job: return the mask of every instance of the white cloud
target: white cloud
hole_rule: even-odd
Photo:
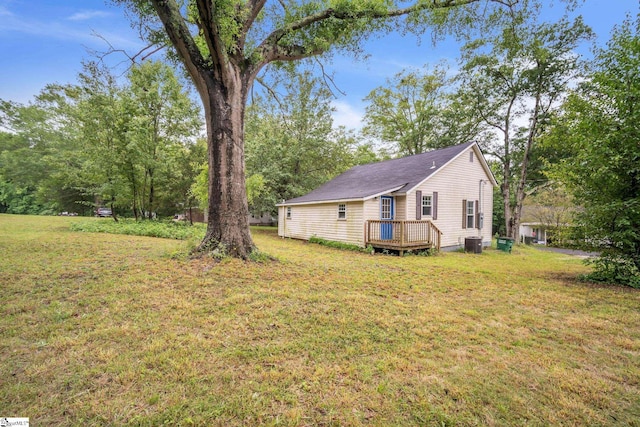
[[[94,10],[92,11],[88,11],[78,12],[68,17],[67,19],[73,21],[80,21],[89,20],[95,18],[107,17],[110,16],[110,13],[103,11]]]
[[[130,37],[112,29],[106,30],[100,28],[92,29],[85,27],[76,27],[63,21],[42,21],[24,18],[16,15],[5,9],[0,6],[0,16],[6,16],[6,18],[0,20],[0,33],[5,32],[12,32],[26,34],[38,37],[45,37],[50,40],[52,39],[68,41],[74,41],[84,45],[99,49],[107,49],[104,40],[94,34],[98,34],[116,48],[127,49],[138,49],[143,45],[133,33]]]
[[[332,105],[335,109],[333,116],[333,122],[335,127],[342,126],[346,127],[348,129],[360,130],[363,124],[362,121],[364,113],[345,101],[333,101]]]

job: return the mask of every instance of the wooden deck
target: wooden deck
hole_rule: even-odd
[[[426,249],[432,249],[440,250],[441,238],[442,232],[430,221],[421,221],[369,220],[365,222],[365,245],[370,245],[375,248],[398,250],[402,256],[404,251]]]

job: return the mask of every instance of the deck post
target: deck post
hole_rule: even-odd
[[[368,236],[368,231],[369,221],[364,221],[363,227],[364,227],[364,244],[365,248],[367,246]]]

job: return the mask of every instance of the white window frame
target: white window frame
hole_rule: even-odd
[[[286,208],[286,217],[287,219],[291,219],[292,209],[290,206]]]
[[[476,214],[475,209],[475,201],[471,200],[467,200],[466,205],[466,223],[467,229],[471,229],[475,228],[475,218]]]
[[[338,217],[337,215],[338,220],[346,220],[347,216],[347,208],[346,204],[338,204]]]
[[[392,220],[393,218],[393,199],[389,197],[382,197],[381,200],[381,220]]]
[[[432,216],[433,208],[433,200],[432,195],[423,195],[422,198],[422,216]]]

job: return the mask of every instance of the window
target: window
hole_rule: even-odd
[[[470,202],[469,199],[466,203],[466,228],[474,228],[475,210],[475,202],[471,200]]]
[[[392,220],[393,218],[393,209],[392,204],[393,199],[390,197],[381,197],[381,219],[384,220]]]
[[[429,196],[422,196],[422,216],[431,216],[432,214],[432,196],[428,195]]]
[[[286,216],[287,219],[291,219],[291,207],[287,207],[287,211]]]
[[[338,207],[338,219],[346,219],[346,204],[339,204]]]

